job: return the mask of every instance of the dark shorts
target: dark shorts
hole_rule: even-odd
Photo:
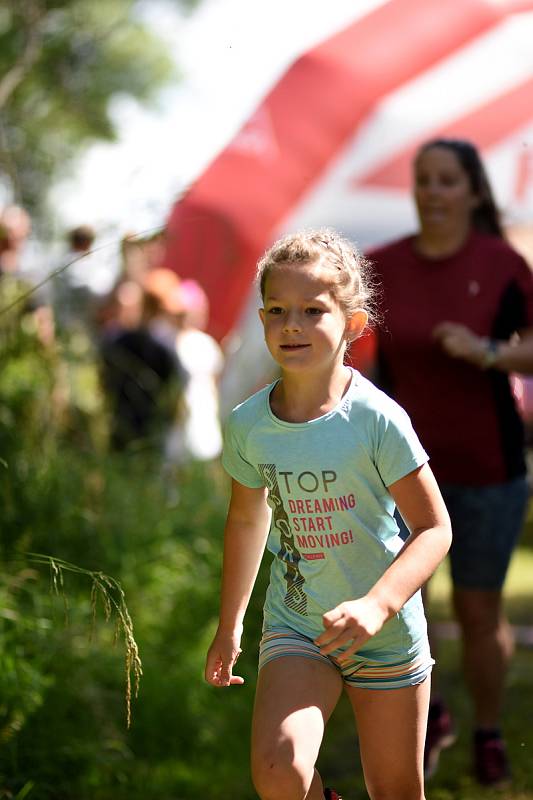
[[[459,588],[483,590],[498,590],[503,586],[513,550],[521,533],[527,507],[529,492],[526,478],[521,476],[505,483],[483,486],[467,486],[444,484],[440,486],[451,520],[453,537],[450,552],[451,575],[454,586]]]

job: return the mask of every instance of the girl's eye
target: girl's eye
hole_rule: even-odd
[[[272,314],[277,315],[282,313],[283,311],[284,310],[280,307],[272,307],[268,309],[268,314]]]
[[[320,315],[324,313],[323,309],[315,307],[310,307],[306,309],[306,313],[310,315]]]

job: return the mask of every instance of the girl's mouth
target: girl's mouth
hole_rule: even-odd
[[[293,343],[295,344],[284,344],[280,345],[280,349],[286,351],[294,351],[302,349],[304,349],[310,346],[311,345],[305,344],[299,344]]]

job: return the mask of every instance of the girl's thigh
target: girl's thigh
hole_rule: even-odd
[[[315,659],[297,656],[285,656],[269,662],[259,671],[254,708],[252,731],[252,767],[254,772],[260,771],[267,762],[275,771],[295,767],[302,770],[312,770],[317,758],[326,723],[338,702],[343,685],[340,674],[334,667]]]
[[[346,691],[352,705],[356,719],[365,780],[370,797],[418,800],[424,797],[423,766],[423,757],[430,692],[430,678],[426,678],[422,683],[397,689],[381,690],[371,690],[346,686]]]

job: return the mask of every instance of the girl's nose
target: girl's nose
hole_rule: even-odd
[[[300,315],[295,312],[290,312],[286,314],[284,322],[284,330],[287,332],[299,331],[301,328],[301,324]]]

